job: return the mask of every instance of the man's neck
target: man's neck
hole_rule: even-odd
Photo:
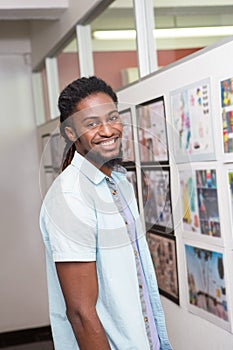
[[[112,168],[107,167],[103,165],[103,166],[98,169],[103,172],[103,173],[109,177],[110,177],[112,172]]]

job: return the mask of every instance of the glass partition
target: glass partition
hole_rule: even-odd
[[[214,5],[212,0],[199,0],[197,4],[197,0],[181,1],[177,1],[173,3],[170,1],[154,0],[154,12],[155,24],[154,35],[156,43],[157,51],[158,66],[161,67],[165,66],[207,46],[216,43],[226,36],[233,35],[232,17],[233,11],[232,6],[227,6],[226,2],[216,1]]]
[[[80,77],[79,61],[78,54],[78,48],[77,44],[76,35],[74,34],[67,45],[61,50],[57,56],[58,77],[59,79],[59,90],[61,91],[71,82],[76,79]]]
[[[108,82],[114,89],[118,89],[138,79],[138,72],[137,51],[134,15],[133,0],[116,0],[95,19],[91,23],[93,57],[95,74]],[[125,35],[119,36],[121,30],[126,30],[132,33],[131,38]]]
[[[42,93],[44,106],[44,111],[45,121],[49,121],[51,119],[50,116],[49,100],[48,93],[48,87],[46,71],[45,66],[44,66],[40,72],[41,76],[42,89]]]

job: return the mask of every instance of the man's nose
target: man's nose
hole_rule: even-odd
[[[106,122],[102,122],[100,126],[98,132],[101,136],[108,136],[108,137],[112,136],[113,132],[113,130],[111,124],[112,123]]]

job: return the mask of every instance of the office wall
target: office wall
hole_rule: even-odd
[[[41,201],[39,187],[39,163],[36,128],[32,98],[30,54],[30,44],[26,25],[12,22],[9,27],[8,39],[0,39],[0,93],[1,115],[0,142],[0,191],[1,195],[0,216],[0,332],[43,326],[49,324],[48,313],[44,250],[38,226],[38,216]],[[9,39],[10,32],[15,33]]]
[[[229,39],[223,41],[217,45],[204,49],[182,61],[176,63],[118,92],[119,101],[124,105],[136,105],[153,99],[160,96],[164,96],[167,122],[169,134],[168,140],[170,155],[171,177],[171,193],[175,232],[177,243],[178,272],[180,292],[180,302],[179,306],[164,297],[161,298],[163,303],[170,340],[175,350],[233,350],[232,318],[233,312],[232,306],[233,280],[232,256],[233,236],[230,203],[228,195],[226,170],[227,166],[232,166],[233,160],[233,154],[223,154],[221,99],[220,81],[233,77],[232,57],[233,47],[233,41]],[[218,199],[222,238],[207,237],[203,235],[185,232],[182,227],[181,193],[177,184],[178,166],[174,160],[174,149],[172,128],[171,92],[199,81],[210,78],[211,98],[211,121],[213,125],[213,135],[216,153],[214,161],[199,161],[190,163],[190,167],[198,166],[209,168],[216,167],[219,181],[218,192]],[[232,326],[226,330],[217,325],[217,319],[213,322],[202,316],[190,312],[189,305],[189,295],[184,244],[202,245],[206,249],[223,251],[224,257],[224,269],[225,273],[229,319]]]

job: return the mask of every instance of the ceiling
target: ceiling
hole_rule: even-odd
[[[209,23],[211,19],[212,25],[217,24],[223,24],[223,17],[226,17],[227,22],[232,21],[233,7],[233,0],[154,0],[154,9],[157,17],[170,17],[172,16],[178,19],[184,17],[193,18],[198,17],[202,24],[206,26],[205,17],[209,18],[208,23]],[[69,6],[69,0],[0,0],[0,20],[28,20],[39,19],[52,20],[59,19]],[[116,20],[120,20],[127,16],[127,12],[131,11],[133,6],[133,0],[115,0],[104,14],[109,16],[110,23],[113,17],[115,21],[114,25],[116,25]],[[76,0],[79,1],[86,1],[84,0]]]
[[[154,0],[154,15],[156,28],[182,28],[194,27],[233,26],[233,0]],[[58,20],[69,7],[69,0],[0,0],[0,20],[9,21],[23,21],[27,22],[37,20]],[[92,31],[96,30],[127,29],[134,29],[133,0],[115,0],[107,9],[91,22],[91,27]],[[173,40],[158,40],[157,48],[168,48],[176,46],[178,48],[190,47],[190,40],[186,38],[185,40],[181,39]],[[203,47],[211,44],[221,39],[223,37],[211,37],[213,38],[199,39],[192,38],[192,47]],[[93,45],[94,49],[101,50],[108,46],[109,49],[109,42],[99,43],[93,41]],[[130,48],[130,42],[115,42],[110,44],[114,47],[119,46]],[[65,49],[68,51],[77,50],[73,40]],[[132,44],[132,50],[135,45]],[[78,1],[86,1],[84,0],[75,0]]]
[[[9,0],[0,0],[0,20],[32,20],[36,19],[53,20],[59,19],[62,14],[66,11],[69,5],[68,0]]]

